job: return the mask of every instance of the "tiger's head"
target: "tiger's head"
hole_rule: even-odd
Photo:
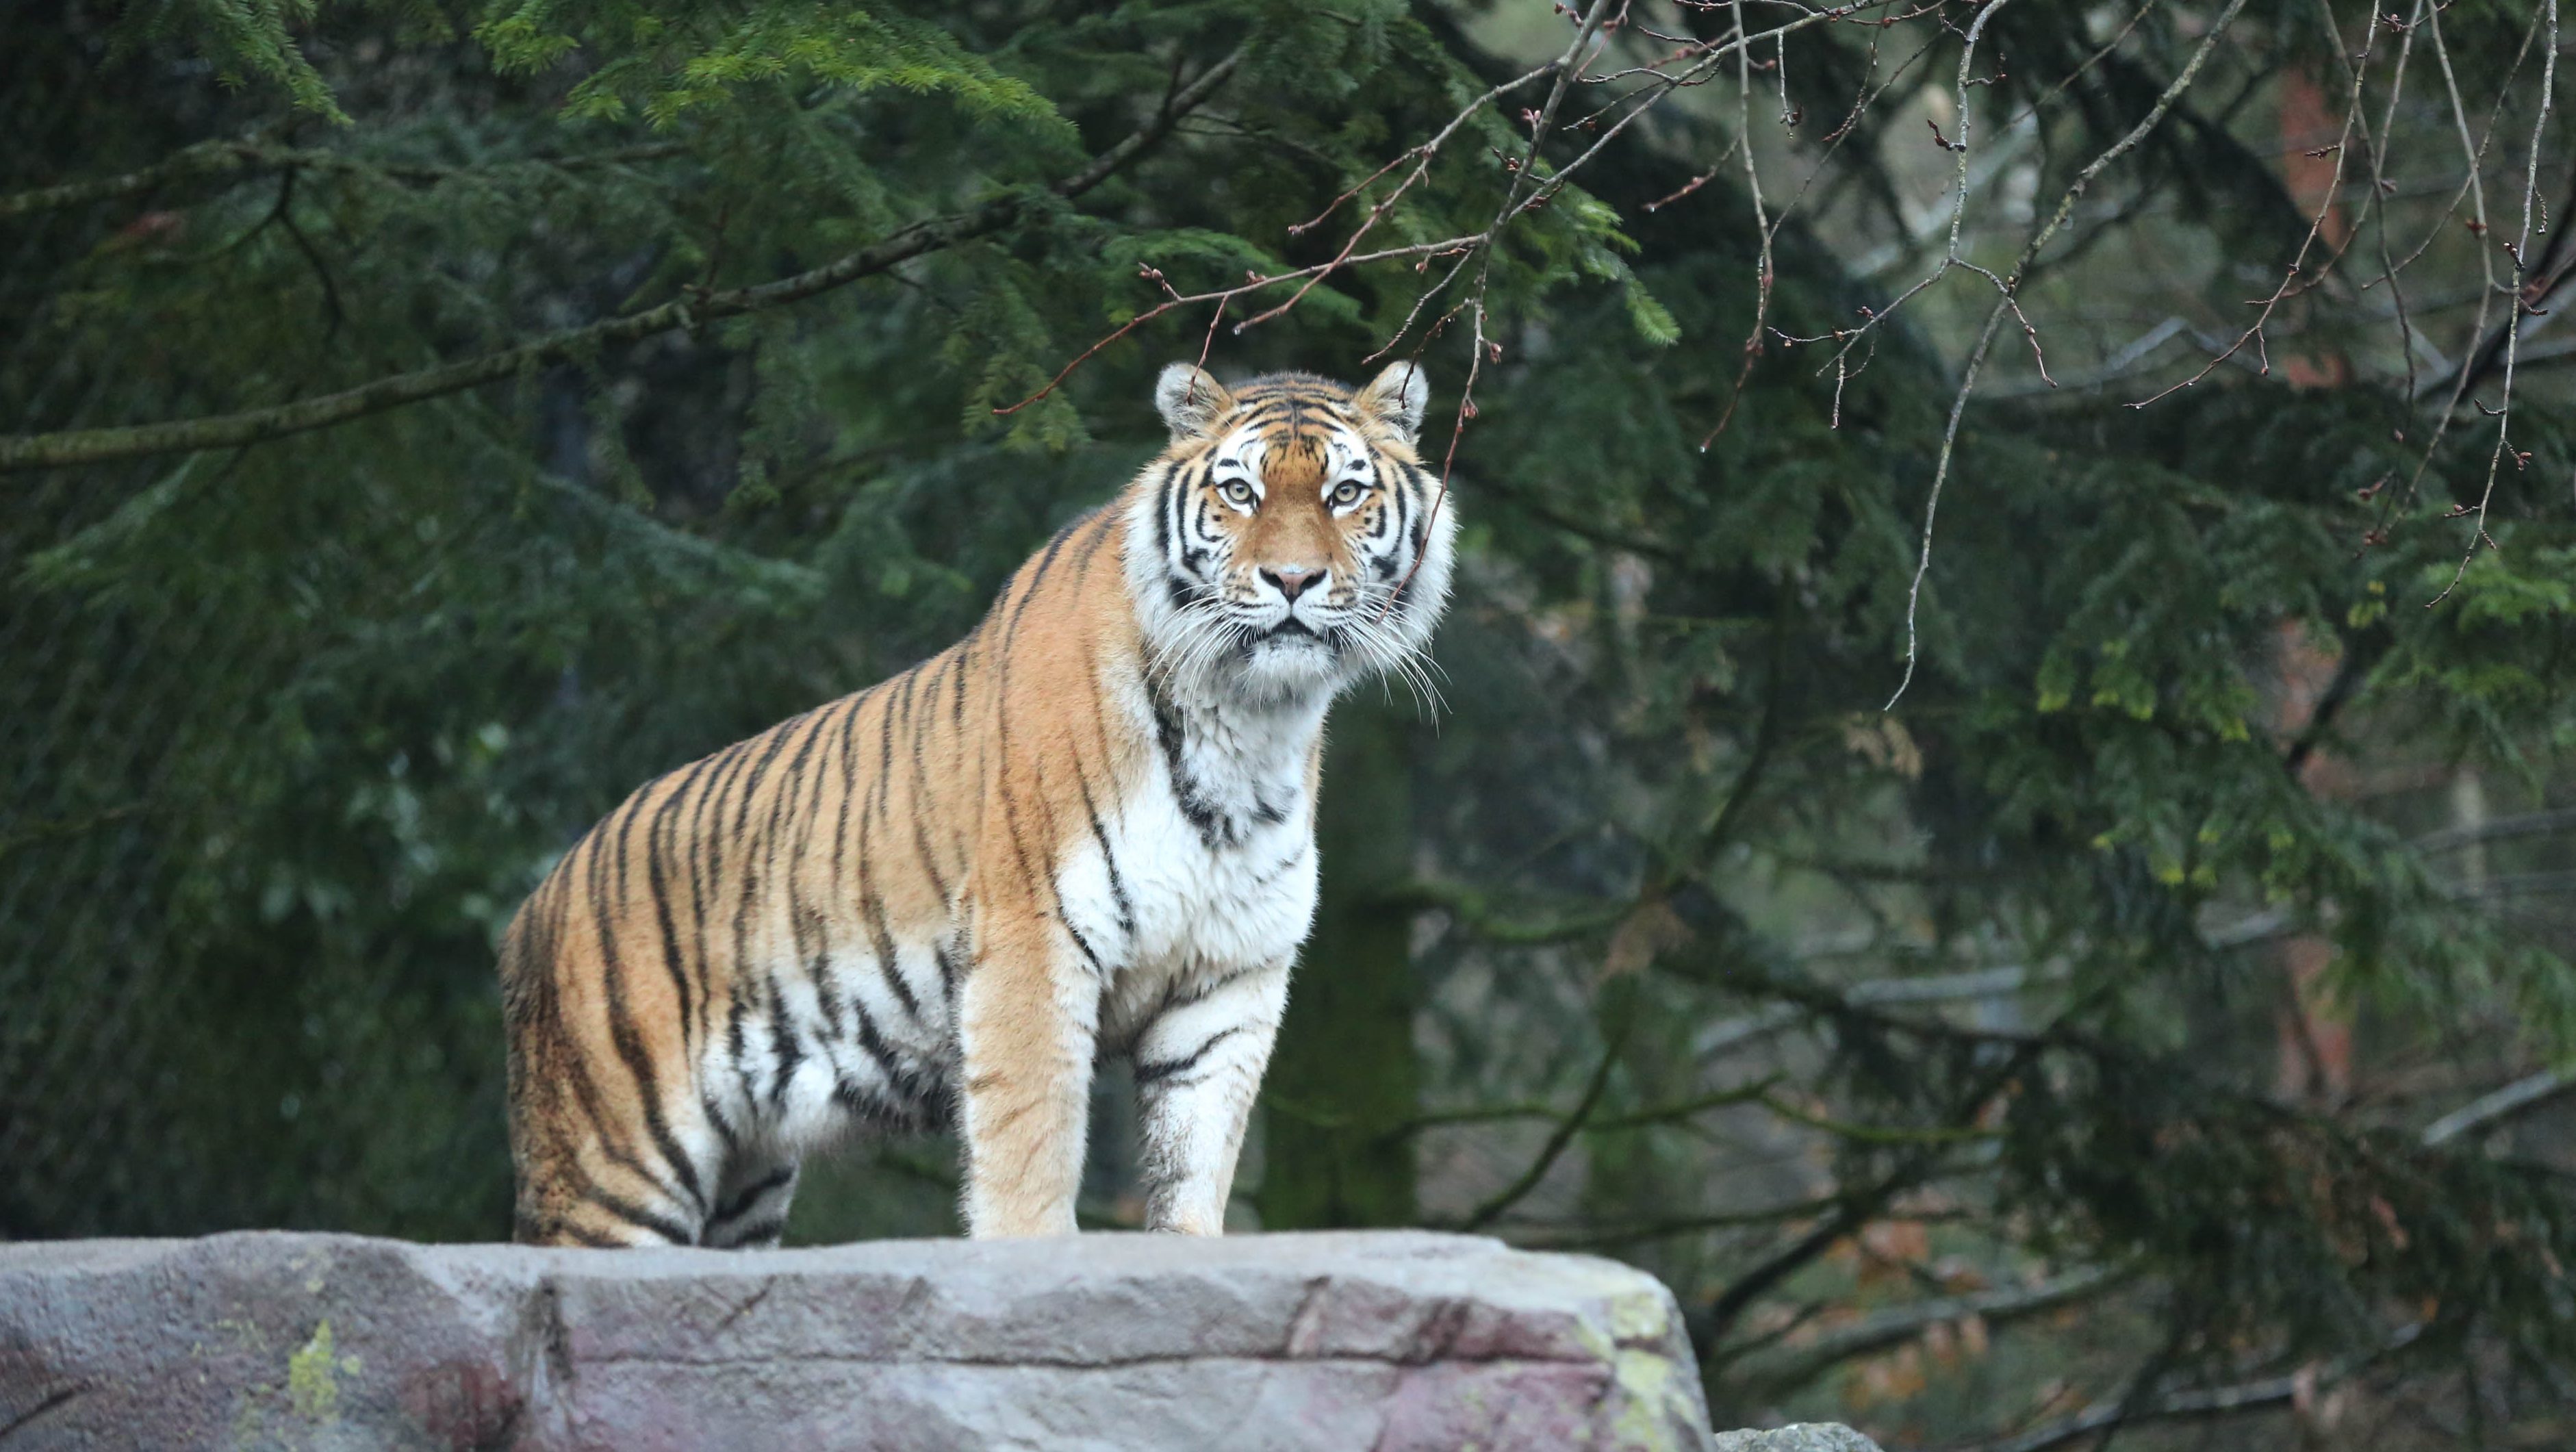
[[[1450,585],[1455,511],[1414,451],[1429,389],[1419,365],[1399,361],[1361,389],[1302,373],[1269,374],[1229,388],[1192,364],[1174,362],[1159,376],[1155,402],[1173,437],[1169,449],[1146,470],[1128,518],[1127,579],[1156,665],[1169,676],[1271,701],[1328,694],[1373,671],[1415,672]]]

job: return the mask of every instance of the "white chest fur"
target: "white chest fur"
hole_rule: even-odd
[[[1068,924],[1097,957],[1108,981],[1102,1028],[1114,1042],[1169,995],[1241,970],[1285,964],[1305,936],[1315,907],[1317,875],[1309,765],[1328,701],[1267,707],[1162,698],[1138,684],[1119,693],[1135,727],[1150,734],[1154,747],[1145,778],[1092,837],[1066,856],[1057,885]]]

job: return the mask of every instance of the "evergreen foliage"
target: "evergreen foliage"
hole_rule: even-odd
[[[1149,379],[1171,357],[1352,376],[1389,339],[1424,351],[1470,554],[1431,716],[1372,698],[1336,746],[1325,930],[1265,1111],[1276,1154],[1247,1198],[1271,1224],[1413,1219],[1631,1255],[1680,1292],[1722,1412],[1878,1414],[1925,1445],[2051,1424],[2085,1401],[2148,1422],[2195,1389],[2297,1374],[2392,1399],[2449,1386],[2428,1417],[2546,1429],[2576,1416],[2576,1191],[2563,1130],[2431,1131],[2478,1091],[2576,1056],[2567,761],[2576,731],[2576,399],[2534,360],[2496,423],[2497,373],[2445,410],[2439,373],[2478,354],[2455,303],[2523,279],[2451,214],[2456,122],[2493,136],[2480,203],[2501,237],[2523,184],[2564,186],[2566,108],[2535,114],[2546,0],[2468,0],[2390,27],[2349,3],[1950,6],[1898,25],[1813,23],[1619,134],[1611,90],[1580,86],[1525,170],[1545,76],[1474,111],[1431,157],[1411,150],[1576,34],[1540,7],[1207,0],[1098,6],[637,0],[177,0],[121,12],[36,3],[0,17],[0,488],[0,1234],[184,1233],[263,1223],[484,1239],[508,1224],[492,939],[557,851],[637,782],[944,646],[1047,533],[1116,489],[1159,444]],[[2225,347],[2317,228],[2265,119],[2300,74],[2340,113],[2356,39],[2433,46],[2453,83],[2419,57],[2400,105],[2370,69],[2367,146],[2413,167],[2394,213],[2355,211],[2350,280],[2285,299],[2264,360],[2133,407]],[[810,1194],[803,1236],[945,1231],[938,1150],[875,1151]],[[1808,7],[1652,5],[1603,45],[1597,71],[1644,65],[1667,44]],[[2281,1025],[2355,1024],[2377,1093],[2285,1088]],[[1939,1388],[1872,1392],[1916,1330],[1977,1320],[1998,1348]],[[1997,147],[1956,272],[1890,311],[1947,242],[1949,146]],[[2209,68],[2021,271],[2025,238],[2206,50]],[[1365,225],[1364,251],[1494,238],[1335,272],[1269,322],[1296,284],[1170,308],[1328,262]],[[2386,233],[2436,347],[2402,341],[2359,261]],[[2531,809],[2511,831],[2445,823],[2434,784],[2463,779]],[[2011,275],[2061,388],[2040,377],[1986,274]],[[2128,355],[2162,311],[2216,344]],[[2074,1304],[2085,1329],[2057,1344],[2006,1329]],[[2300,656],[2322,661],[2310,716],[2286,708]],[[1918,608],[1910,590],[1936,479],[1943,494]],[[2313,982],[2284,970],[2285,939],[2331,954]],[[2323,768],[2426,785],[2320,789]],[[2009,982],[1951,1003],[1941,984],[2009,970]]]

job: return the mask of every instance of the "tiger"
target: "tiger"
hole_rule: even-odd
[[[954,1131],[961,1151],[961,1220],[971,1238],[1074,1234],[1094,1071],[1123,1057],[1132,1065],[1146,1228],[1221,1235],[1239,1152],[1317,901],[1316,807],[1326,712],[1338,693],[1382,671],[1417,671],[1450,591],[1457,515],[1416,450],[1429,387],[1417,363],[1396,362],[1360,389],[1302,372],[1263,375],[1229,388],[1191,362],[1162,370],[1153,397],[1171,440],[1111,501],[1068,524],[1017,570],[971,634],[928,660],[645,784],[571,846],[516,913],[500,944],[516,1241],[544,1245],[770,1247],[779,1243],[805,1157],[854,1136]]]

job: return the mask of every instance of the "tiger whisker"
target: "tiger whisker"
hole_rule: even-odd
[[[1429,663],[1417,648],[1400,641],[1382,622],[1356,614],[1343,628],[1355,651],[1367,665],[1389,681],[1390,694],[1393,680],[1400,680],[1415,698],[1418,709],[1435,717],[1446,708],[1445,700],[1425,667]]]
[[[1194,679],[1216,641],[1223,638],[1226,623],[1221,607],[1211,600],[1194,600],[1178,618],[1176,636],[1157,651],[1157,674],[1168,684]]]
[[[1174,676],[1177,680],[1195,682],[1236,642],[1239,628],[1220,607],[1212,605],[1195,623],[1196,628],[1186,642],[1175,668]]]

